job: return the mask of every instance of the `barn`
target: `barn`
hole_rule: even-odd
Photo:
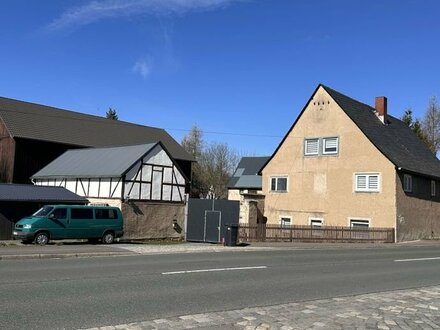
[[[186,177],[191,178],[191,165],[194,160],[165,130],[159,128],[144,126],[117,120],[112,120],[100,117],[38,104],[0,97],[0,182],[7,183],[30,183],[31,176],[69,149],[92,147],[98,148],[112,146],[120,146],[155,143],[160,141],[165,147]]]
[[[36,186],[59,186],[87,199],[93,203],[104,203],[119,207],[122,211],[124,218],[124,238],[177,238],[181,237],[184,224],[185,206],[185,188],[189,180],[179,165],[161,142],[146,144],[114,147],[75,149],[67,151],[32,176],[32,180]]]

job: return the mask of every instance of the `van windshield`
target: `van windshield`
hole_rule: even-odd
[[[48,206],[44,206],[32,215],[35,217],[44,217],[48,215],[54,208],[55,207]]]

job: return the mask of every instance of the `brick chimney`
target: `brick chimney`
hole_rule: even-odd
[[[381,96],[375,98],[375,107],[376,113],[380,120],[385,124],[387,124],[387,98],[383,96]]]

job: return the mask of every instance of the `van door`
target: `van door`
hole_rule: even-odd
[[[58,207],[50,213],[52,215],[49,220],[48,218],[49,223],[48,228],[50,231],[50,238],[53,239],[59,239],[66,238],[68,234],[68,219],[67,208],[63,207],[58,208]]]
[[[93,223],[93,208],[88,208],[84,207],[82,208],[78,208],[72,207],[70,210],[70,217],[69,230],[70,238],[92,238],[93,236],[91,231],[91,227]]]

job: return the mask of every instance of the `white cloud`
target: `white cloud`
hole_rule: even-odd
[[[209,10],[225,6],[234,2],[244,1],[246,0],[96,0],[82,6],[72,8],[62,13],[60,17],[56,18],[47,28],[52,31],[86,25],[106,18],[127,17],[136,15],[149,14],[162,16],[171,15],[180,15],[197,10]]]
[[[144,79],[148,78],[151,72],[153,67],[152,62],[150,59],[145,59],[141,60],[138,60],[134,65],[132,69],[133,72],[139,74]]]

